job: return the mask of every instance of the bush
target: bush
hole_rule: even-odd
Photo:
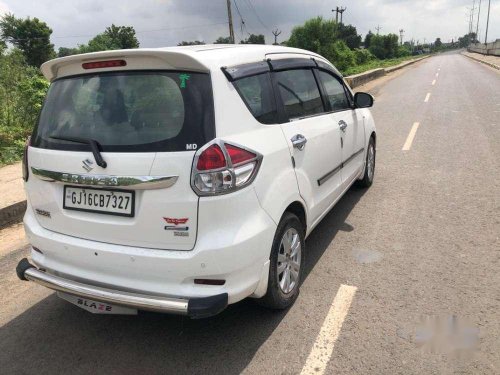
[[[397,53],[398,47],[398,36],[395,34],[390,34],[386,35],[374,35],[371,37],[369,51],[379,59],[386,59],[395,57]]]
[[[338,42],[331,43],[324,47],[320,49],[319,53],[326,58],[336,66],[340,71],[344,71],[351,67],[356,66],[356,56],[354,52],[342,41],[336,41]]]
[[[365,49],[355,49],[354,51],[356,63],[359,65],[364,64],[370,61],[375,59],[375,57],[369,50]]]
[[[0,55],[0,103],[3,103],[0,107],[0,165],[13,162],[17,160],[21,157],[24,143],[26,139],[31,133],[38,116],[49,84],[40,74],[37,69],[27,65],[22,53],[18,50],[13,50],[5,55]]]
[[[399,46],[396,53],[396,57],[404,57],[409,56],[411,55],[411,51],[408,47],[403,45],[404,46]]]

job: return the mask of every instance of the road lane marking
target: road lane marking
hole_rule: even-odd
[[[432,93],[427,93],[426,98],[425,96],[424,102],[428,102],[430,98],[431,94]]]
[[[324,373],[332,355],[335,343],[338,338],[344,321],[358,287],[341,284],[339,289],[333,301],[329,311],[325,319],[311,351],[301,372],[301,375],[310,375],[308,374],[320,375]]]
[[[410,150],[411,147],[417,130],[419,126],[419,122],[415,122],[412,127],[410,131],[402,149],[402,151],[406,151]]]
[[[432,85],[435,85],[436,81],[436,80],[435,78],[432,82]]]
[[[435,73],[437,74],[434,76],[438,77],[439,75],[439,73]]]

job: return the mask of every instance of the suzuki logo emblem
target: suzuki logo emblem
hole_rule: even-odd
[[[86,159],[81,163],[83,163],[82,168],[89,172],[93,169],[93,162],[91,161],[92,160]]]

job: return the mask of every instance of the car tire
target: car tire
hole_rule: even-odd
[[[375,143],[373,136],[372,136],[369,143],[366,154],[365,167],[363,178],[357,182],[358,186],[366,188],[370,187],[373,183],[375,170],[376,152]]]
[[[283,216],[276,231],[271,251],[268,284],[267,291],[265,296],[257,300],[258,303],[268,308],[278,310],[282,310],[291,306],[298,296],[304,267],[305,239],[305,231],[303,225],[296,215],[286,212]]]

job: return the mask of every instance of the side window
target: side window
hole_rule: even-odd
[[[240,79],[234,82],[235,87],[252,114],[260,123],[267,124],[273,124],[278,123],[276,105],[269,74],[267,73],[257,75]]]
[[[342,83],[329,73],[323,71],[319,71],[319,77],[322,82],[325,89],[328,100],[332,111],[339,111],[343,110],[350,109],[349,101],[348,100]]]
[[[281,97],[283,101],[285,111],[290,118],[297,118],[316,114],[324,112],[323,105],[318,87],[312,70],[308,69],[291,70],[276,72],[275,75],[280,92]]]

